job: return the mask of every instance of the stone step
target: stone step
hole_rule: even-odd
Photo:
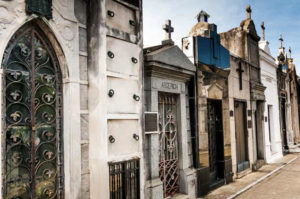
[[[177,195],[176,193],[173,197],[169,197],[165,199],[189,199],[189,196],[184,194],[179,193]]]
[[[300,144],[296,144],[298,145],[291,145],[289,146],[289,150],[287,150],[291,153],[300,153]]]

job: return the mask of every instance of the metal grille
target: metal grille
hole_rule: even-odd
[[[63,181],[62,132],[62,88],[61,75],[56,57],[44,34],[32,24],[28,24],[22,28],[14,35],[5,52],[3,63],[4,73],[4,100],[3,108],[5,117],[4,120],[3,130],[6,143],[4,150],[5,161],[4,166],[6,171],[3,177],[4,181],[4,194],[5,198],[52,198],[63,198]]]
[[[139,191],[139,160],[137,159],[138,160],[133,160],[109,164],[110,184],[110,199],[138,199],[140,198]]]
[[[178,156],[178,151],[177,128],[177,96],[172,94],[163,93],[159,93],[159,116],[160,138],[160,162],[159,166],[160,172],[159,170],[160,179],[162,180],[164,188],[164,197],[172,196],[179,191],[179,179]]]

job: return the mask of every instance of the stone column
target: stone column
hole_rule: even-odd
[[[223,114],[222,117],[223,117],[224,145],[224,156],[225,176],[225,182],[228,183],[232,182],[233,180],[232,163],[231,144],[231,140],[230,121],[230,117],[231,117],[230,113],[228,93],[228,87],[224,87],[223,98],[222,103],[223,111],[222,109]],[[229,85],[226,83],[229,81],[225,80],[225,85]]]
[[[149,172],[148,176],[149,176],[146,183],[146,198],[151,199],[164,198],[163,186],[163,182],[161,180],[159,176],[159,157],[160,149],[159,132],[154,132],[156,133],[147,134],[146,137],[146,141],[148,144],[148,150],[146,151],[148,158],[148,172]],[[153,83],[151,78],[146,78],[147,82],[145,82],[145,90],[146,88],[145,94],[147,102],[147,106],[146,110],[152,112],[158,112],[158,91],[155,87],[155,84]]]
[[[107,124],[107,88],[106,65],[106,36],[105,19],[106,15],[105,8],[105,0],[91,0],[88,9],[90,14],[88,24],[88,50],[89,54],[88,61],[88,70],[89,88],[88,92],[89,102],[88,106],[89,112],[89,138],[90,148],[89,153],[90,175],[90,198],[109,198],[109,170],[107,162],[108,156],[108,147]]]
[[[209,158],[208,138],[207,123],[207,99],[205,95],[205,93],[203,93],[203,87],[202,89],[204,75],[200,74],[200,72],[198,72],[198,104],[198,121],[199,129],[198,127],[199,133],[198,131],[199,137],[199,155],[200,167],[198,173],[198,178],[199,178],[198,182],[200,182],[200,185],[198,185],[198,195],[204,195],[209,192],[210,182]]]
[[[181,83],[181,91],[178,103],[179,103],[180,110],[178,121],[180,121],[179,126],[178,136],[179,144],[179,156],[180,178],[180,192],[189,195],[190,198],[194,198],[196,194],[195,193],[195,185],[194,181],[193,183],[195,170],[189,168],[190,164],[189,162],[188,151],[188,146],[187,115],[187,110],[186,108],[187,104],[186,99],[186,95],[188,91],[186,91],[185,83]]]

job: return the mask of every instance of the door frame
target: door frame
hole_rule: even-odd
[[[247,107],[248,105],[247,100],[242,99],[238,99],[234,98],[233,103],[234,103],[233,106],[235,106],[235,101],[236,102],[245,104],[244,105],[243,113],[244,117],[244,124],[245,142],[245,149],[246,159],[245,163],[248,162],[247,168],[239,171],[238,166],[238,161],[236,160],[236,163],[237,173],[239,173],[249,168],[250,168],[249,150],[249,138],[248,125],[247,120],[248,122],[247,116],[248,118],[247,111]],[[235,144],[237,147],[237,141],[236,124],[236,119],[234,115],[235,129]],[[234,108],[234,113],[235,111],[235,107]],[[237,158],[237,153],[236,154],[236,158]],[[236,151],[237,152],[237,148]]]
[[[207,101],[212,101],[214,104],[215,102],[219,103],[219,104],[221,108],[220,112],[222,129],[222,138],[220,138],[222,141],[222,145],[218,147],[219,151],[221,149],[220,155],[222,152],[222,159],[221,161],[223,162],[221,167],[222,167],[223,172],[222,177],[221,179],[225,179],[225,159],[224,142],[224,128],[223,121],[224,123],[223,116],[223,100],[210,98],[207,98]],[[221,171],[217,171],[217,173],[219,172]],[[216,169],[218,170],[221,168],[217,169],[219,168]]]

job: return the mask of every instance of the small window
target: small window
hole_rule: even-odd
[[[113,163],[109,164],[110,184],[110,199],[138,199],[140,198],[139,193],[139,160],[130,160],[128,161]]]

